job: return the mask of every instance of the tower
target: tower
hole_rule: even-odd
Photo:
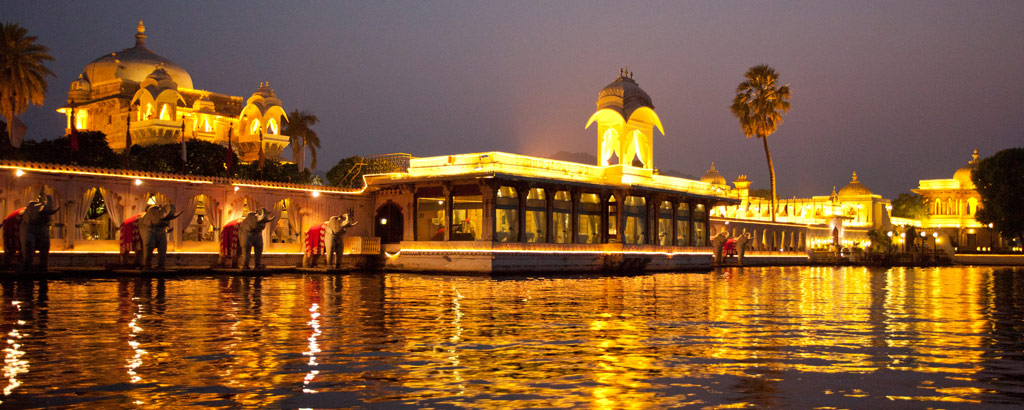
[[[664,135],[663,125],[655,112],[650,96],[638,86],[633,77],[633,73],[626,70],[620,70],[619,76],[610,84],[600,90],[597,105],[597,109],[588,121],[585,128],[596,122],[598,134],[598,165],[607,166],[617,164],[631,165],[646,169],[653,169],[653,132],[655,127]]]

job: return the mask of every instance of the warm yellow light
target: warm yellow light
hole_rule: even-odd
[[[23,170],[19,169],[16,169],[15,173],[16,177],[20,177],[24,175],[25,174]]]
[[[163,104],[159,115],[159,119],[162,120],[170,120],[170,116],[167,104]]]
[[[989,223],[988,226],[990,229],[994,227],[994,224],[993,223]]]
[[[320,196],[320,191],[313,191],[311,195],[312,195],[312,197],[316,198]]]
[[[938,232],[934,232],[933,234],[933,238],[938,238]]]
[[[236,192],[240,189],[239,188],[238,186],[234,186],[233,189],[234,192]]]
[[[142,184],[142,180],[137,178],[134,180],[134,184],[137,186],[141,185]]]
[[[275,119],[270,119],[268,122],[268,134],[277,134],[278,132],[277,133],[278,128]]]
[[[975,234],[975,230],[972,228],[973,229],[969,229],[968,232],[970,234]]]
[[[386,225],[387,223],[387,219],[382,217],[380,221],[381,225]]]
[[[258,134],[258,133],[260,129],[260,122],[258,119],[254,119],[251,123],[250,132],[250,134],[254,135]]]

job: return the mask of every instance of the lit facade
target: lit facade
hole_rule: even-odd
[[[74,126],[81,131],[99,131],[104,133],[111,148],[118,152],[126,146],[126,133],[129,127],[133,145],[146,145],[179,142],[184,128],[184,136],[227,146],[230,130],[232,147],[245,162],[258,159],[261,139],[266,158],[278,158],[289,142],[289,138],[281,133],[281,125],[287,118],[281,102],[267,83],[262,83],[248,99],[194,88],[189,73],[176,64],[148,49],[146,43],[145,27],[140,20],[137,30],[135,46],[103,56],[87,64],[79,78],[71,83],[68,93],[68,104],[57,111],[65,114],[67,133]]]
[[[966,166],[956,170],[952,178],[920,180],[918,188],[911,191],[924,197],[928,215],[921,222],[921,227],[941,232],[950,238],[959,252],[970,252],[987,251],[1007,245],[994,230],[976,220],[975,215],[982,206],[980,195],[971,179],[971,175],[979,160],[979,150],[975,149],[971,159]]]

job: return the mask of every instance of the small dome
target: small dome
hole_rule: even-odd
[[[90,79],[92,83],[99,84],[118,79],[140,83],[156,68],[161,65],[171,78],[180,86],[184,88],[193,88],[192,79],[186,70],[169,60],[154,53],[145,46],[145,41],[147,37],[144,33],[145,27],[140,19],[137,30],[135,47],[126,49],[100,57],[86,65],[85,70],[86,77]]]
[[[91,91],[91,83],[85,75],[85,73],[80,73],[77,80],[73,81],[70,85],[68,95],[69,99],[73,100],[84,100],[88,99],[89,94]]]
[[[856,172],[853,172],[851,181],[848,185],[841,189],[838,193],[839,196],[848,196],[869,195],[873,193],[858,180]]]
[[[968,165],[957,170],[954,174],[953,178],[959,182],[962,189],[974,189],[975,185],[971,179],[972,171],[976,168],[979,158],[978,150],[975,148],[971,161],[969,161]]]
[[[143,82],[146,83],[154,83],[160,89],[177,89],[177,84],[169,73],[164,69],[162,65],[160,65],[150,73]]]
[[[609,108],[620,112],[624,118],[628,119],[633,111],[641,107],[647,107],[654,109],[652,101],[649,95],[642,89],[638,85],[632,78],[632,73],[622,70],[618,78],[600,90],[597,105],[598,110]]]
[[[727,184],[726,180],[723,176],[719,174],[714,165],[714,163],[712,163],[710,168],[703,177],[699,181],[715,185],[725,185]]]

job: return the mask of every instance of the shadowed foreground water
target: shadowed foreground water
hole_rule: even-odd
[[[6,341],[0,408],[64,407],[69,408],[395,408],[659,408],[689,406],[696,408],[893,408],[1024,407],[1024,270],[984,268],[871,269],[861,268],[795,267],[732,269],[703,274],[661,274],[594,278],[566,276],[513,279],[427,276],[406,274],[113,279],[81,281],[1,282],[0,312]]]

